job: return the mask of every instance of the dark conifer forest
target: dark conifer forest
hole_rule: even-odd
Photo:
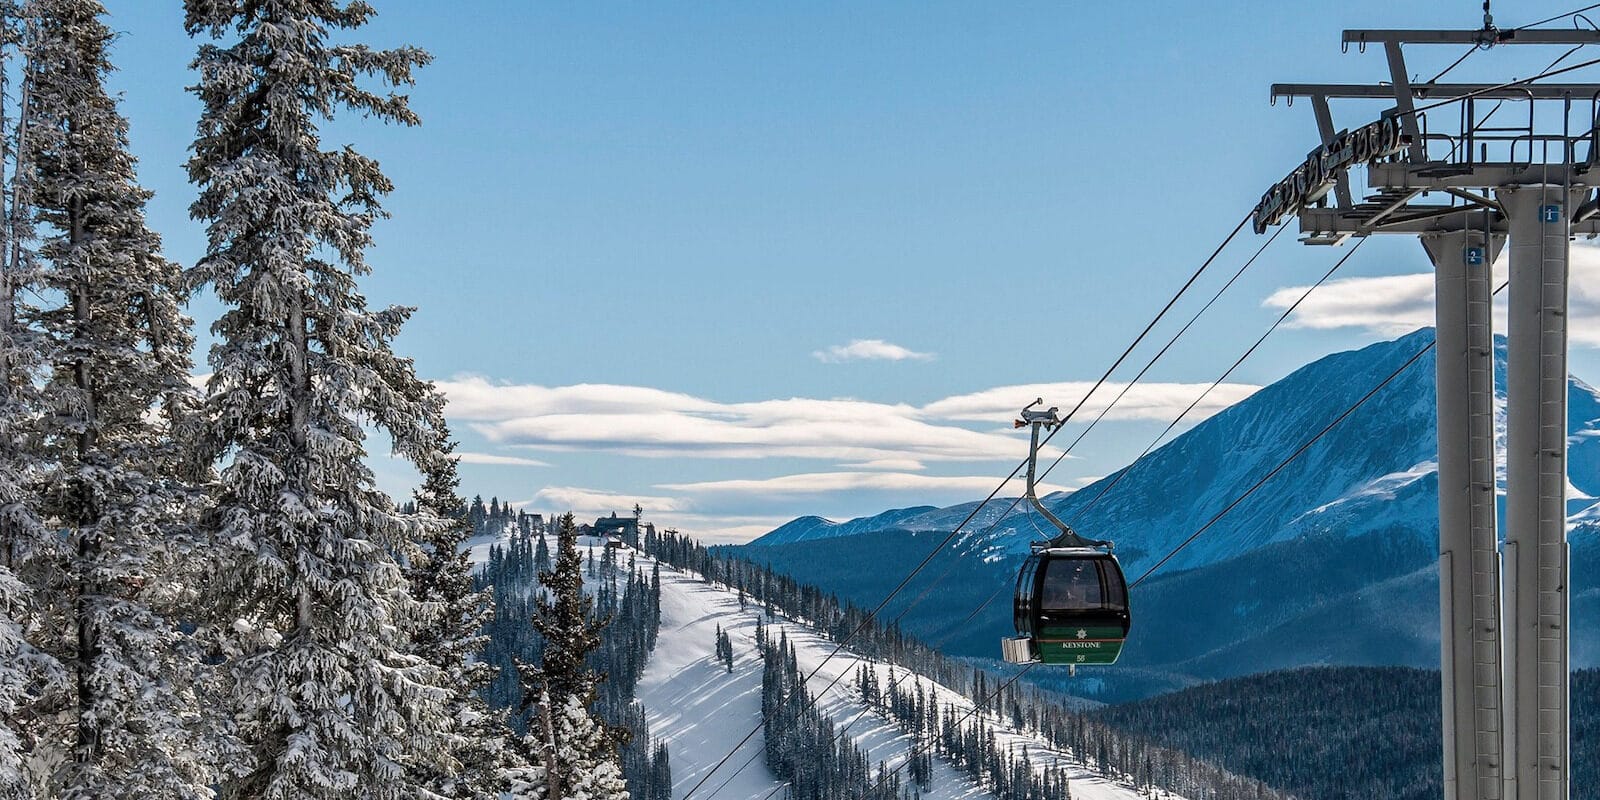
[[[1251,776],[1303,800],[1352,800],[1381,797],[1396,800],[1432,800],[1441,796],[1440,674],[1436,671],[1391,667],[1330,667],[1278,671],[1207,684],[1143,701],[1104,708],[1091,716],[1114,728],[1212,761],[1228,769]],[[1600,669],[1575,672],[1572,685],[1572,800],[1600,800]]]

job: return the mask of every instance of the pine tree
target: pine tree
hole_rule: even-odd
[[[733,647],[730,636],[718,625],[716,633],[715,651],[718,658],[724,665],[727,672],[732,673],[734,666],[734,656]]]
[[[442,797],[466,800],[491,800],[508,788],[504,775],[518,765],[514,750],[508,746],[509,734],[504,710],[492,711],[480,694],[495,678],[495,667],[479,658],[488,637],[482,632],[494,615],[489,592],[475,590],[468,555],[461,547],[469,532],[464,501],[456,494],[459,483],[455,445],[439,404],[435,404],[430,417],[436,440],[433,457],[423,463],[423,483],[415,493],[418,512],[450,523],[431,528],[422,548],[406,570],[412,596],[436,611],[414,635],[415,646],[440,672],[450,693],[445,710],[454,727],[453,748],[457,764],[447,770],[424,764],[413,765],[414,776]],[[417,387],[433,392],[431,385]]]
[[[531,719],[524,749],[530,760],[538,764],[536,784],[542,786],[552,800],[606,800],[627,798],[616,756],[617,735],[589,716],[587,708],[595,699],[598,682],[604,678],[594,673],[585,661],[600,645],[600,633],[607,620],[591,620],[592,601],[583,593],[583,560],[577,548],[577,529],[571,512],[558,520],[554,570],[539,575],[540,583],[551,596],[535,603],[532,624],[545,641],[540,667],[524,667],[523,681],[524,714]],[[611,793],[609,776],[615,774],[617,795]],[[592,793],[570,794],[581,785]],[[583,769],[596,775],[574,774],[572,769]]]
[[[563,777],[559,800],[628,800],[628,792],[619,766],[612,751],[611,735],[599,721],[593,718],[577,696],[569,696],[563,706],[557,706],[554,734],[556,763],[560,766],[554,771]]]
[[[61,529],[71,550],[64,573],[72,608],[40,640],[70,664],[74,679],[70,754],[50,781],[55,796],[91,798],[120,794],[177,798],[210,796],[211,766],[219,744],[196,725],[199,656],[177,629],[176,612],[190,604],[192,536],[181,514],[196,498],[185,482],[174,422],[187,405],[191,323],[179,312],[182,272],[160,255],[160,239],[145,226],[143,210],[150,193],[137,186],[126,124],[104,84],[112,33],[99,18],[106,12],[97,0],[30,0],[23,9],[30,24],[22,180],[41,241],[29,287],[39,302],[21,311],[38,334],[35,344],[46,368],[38,442],[51,468],[43,477],[41,511]]]
[[[651,755],[649,790],[646,797],[641,800],[672,800],[672,782],[668,749],[665,743],[657,743]]]
[[[0,104],[0,181],[3,217],[0,221],[0,798],[31,798],[38,781],[23,769],[24,754],[50,732],[41,729],[53,710],[66,704],[72,688],[66,669],[54,656],[29,642],[29,632],[39,628],[48,615],[47,604],[52,594],[35,590],[61,583],[62,541],[41,520],[38,487],[46,465],[34,445],[43,405],[36,388],[43,369],[36,333],[18,315],[19,288],[30,282],[33,269],[29,182],[15,178],[28,164],[20,152],[23,126],[5,118]],[[24,29],[15,2],[0,2],[0,99],[6,95],[9,75],[5,68],[15,54]],[[15,167],[10,183],[6,181],[5,167]],[[21,108],[25,123],[27,103]],[[21,93],[26,98],[26,78]]]
[[[365,424],[387,432],[397,455],[425,465],[439,444],[429,423],[432,400],[414,392],[414,367],[390,348],[409,309],[370,310],[356,288],[382,198],[392,187],[375,162],[348,147],[323,150],[316,126],[343,110],[406,126],[419,122],[403,95],[395,94],[430,57],[413,47],[384,50],[329,42],[332,30],[345,39],[375,13],[368,3],[327,0],[186,0],[186,31],[230,42],[203,44],[194,63],[203,110],[188,170],[200,193],[190,213],[208,223],[208,249],[189,279],[212,287],[225,309],[216,324],[201,441],[207,456],[228,456],[204,524],[216,537],[217,562],[211,586],[226,650],[235,710],[251,753],[221,788],[225,798],[399,798],[421,793],[411,768],[422,763],[448,769],[447,720],[441,672],[411,650],[410,631],[432,611],[410,597],[399,559],[412,555],[428,521],[399,515],[366,466]]]
[[[551,571],[539,573],[539,582],[551,595],[536,605],[531,624],[544,637],[545,645],[541,665],[524,678],[528,698],[538,697],[540,688],[548,692],[554,708],[564,707],[568,697],[576,697],[585,707],[593,701],[599,677],[586,665],[586,656],[600,646],[600,632],[604,627],[604,621],[590,621],[592,601],[583,591],[582,557],[578,551],[576,527],[571,513],[562,516],[558,523],[554,566]]]

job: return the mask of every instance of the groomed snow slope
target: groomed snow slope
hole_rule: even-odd
[[[662,564],[661,629],[636,691],[653,738],[668,744],[676,800],[681,800],[747,733],[756,732],[694,795],[695,800],[782,800],[781,782],[769,771],[763,757],[764,737],[759,729],[762,666],[754,638],[761,609],[753,603],[741,612],[736,593]],[[881,687],[888,690],[890,666],[841,651],[807,682],[813,696],[822,695],[816,706],[865,751],[874,767],[881,761],[907,779],[904,763],[913,742],[894,723],[861,703],[855,676],[862,662],[873,664]],[[1074,800],[1143,800],[1134,788],[1109,781],[1047,746],[1042,740],[1015,731],[1001,721],[985,717],[1001,748],[1026,749],[1033,764],[1067,767]],[[835,645],[807,627],[780,618],[768,625],[768,634],[775,639],[781,630],[794,645],[801,670],[809,674],[827,659]],[[981,800],[995,797],[944,762],[935,758],[930,791],[922,795],[923,800]],[[940,701],[964,716],[973,705],[958,693],[922,677],[923,687],[937,691]],[[732,674],[714,656],[717,626],[728,632],[736,654]],[[489,545],[506,543],[507,535],[479,537],[465,544],[475,565],[487,562]],[[634,555],[639,571],[648,573],[655,560],[625,547],[620,562]],[[584,556],[599,559],[601,540],[578,537]],[[896,666],[901,688],[910,690],[915,679]]]
[[[738,742],[760,724],[761,665],[754,638],[760,608],[753,603],[741,612],[736,594],[662,564],[662,621],[658,641],[638,686],[637,697],[645,709],[652,736],[668,742],[676,800],[683,798]],[[874,765],[883,761],[892,771],[902,766],[913,742],[893,723],[862,704],[854,677],[864,660],[845,651],[830,659],[807,683],[814,696],[838,678],[816,707],[850,735]],[[763,759],[764,738],[759,730],[693,795],[696,800],[761,800],[780,785]],[[1034,738],[992,718],[984,718],[1002,748],[1026,749],[1034,765],[1056,764],[1067,768],[1075,800],[1138,800],[1141,796],[1133,788],[1104,779]],[[771,638],[783,631],[795,647],[801,670],[809,674],[825,661],[835,645],[806,627],[781,620],[767,628]],[[993,797],[942,761],[935,760],[930,800],[961,800]],[[719,624],[734,644],[735,666],[731,674],[714,657],[714,638]],[[963,696],[923,678],[923,686],[937,691],[940,701],[963,715],[973,707]],[[887,689],[890,666],[867,661],[877,670],[880,684]],[[913,678],[902,678],[901,688],[910,690]],[[641,567],[648,570],[650,560],[639,554]]]

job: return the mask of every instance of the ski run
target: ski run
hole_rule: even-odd
[[[781,784],[764,764],[760,709],[762,665],[754,635],[763,611],[753,602],[741,611],[737,593],[661,564],[661,633],[636,690],[653,738],[665,741],[669,748],[675,800],[680,800],[696,786],[694,800],[782,800]],[[867,661],[845,650],[828,660],[836,644],[806,626],[777,617],[765,630],[770,640],[783,633],[795,647],[801,670],[810,676],[807,687],[818,699],[817,708],[867,753],[875,769],[880,761],[892,771],[902,767],[912,747],[911,737],[862,702],[856,677],[863,663],[871,664],[882,687],[897,679],[906,690],[917,680],[935,693],[944,707],[964,716],[973,704],[959,693],[882,662]],[[1106,779],[1047,746],[1043,741],[985,714],[982,722],[994,732],[1000,748],[1026,754],[1035,766],[1057,765],[1067,768],[1075,800],[1136,800],[1142,796],[1134,788]],[[994,796],[936,757],[928,800],[952,800]],[[715,638],[719,627],[731,637],[735,656],[732,673],[715,657]],[[717,770],[716,765],[750,732],[754,734]],[[640,565],[647,569],[653,560],[637,552]]]

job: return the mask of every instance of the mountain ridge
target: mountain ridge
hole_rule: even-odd
[[[1399,372],[1393,380],[1135,588],[1135,630],[1119,667],[1105,673],[1106,699],[1137,697],[1198,681],[1258,672],[1264,660],[1282,668],[1321,663],[1437,667],[1437,495],[1434,366],[1430,351]],[[1432,341],[1426,327],[1403,337],[1320,358],[1197,425],[1123,470],[1074,493],[1045,498],[1051,510],[1089,537],[1112,538],[1131,580],[1142,576],[1256,482]],[[884,611],[927,640],[946,640],[948,652],[983,659],[995,656],[996,640],[1010,632],[1008,593],[1019,560],[1037,533],[1027,519],[1015,514],[987,531],[988,522],[974,522]],[[847,536],[790,543],[754,543],[741,548],[745,555],[870,607],[975,505],[968,503],[898,519],[893,529],[873,531],[856,524]],[[1570,380],[1570,463],[1575,665],[1600,659],[1600,617],[1578,611],[1600,602],[1600,435],[1600,392],[1577,378]],[[872,571],[844,569],[848,558],[871,560]],[[1503,339],[1496,349],[1500,393],[1504,382]],[[928,584],[948,573],[935,593]],[[955,621],[977,606],[969,623]],[[935,599],[912,607],[921,594]]]
[[[1076,491],[1043,497],[1046,506],[1088,535],[1118,540],[1120,551],[1163,552],[1187,533],[1151,541],[1137,535],[1127,536],[1105,521],[1126,515],[1128,509],[1171,499],[1165,477],[1177,472],[1171,465],[1186,461],[1214,466],[1221,455],[1260,450],[1275,450],[1268,464],[1276,464],[1432,339],[1432,328],[1423,328],[1399,338],[1324,356],[1200,423],[1134,463]],[[1282,520],[1237,522],[1249,510],[1236,508],[1221,525],[1245,540],[1246,548],[1212,548],[1229,554],[1372,513],[1373,503],[1415,499],[1416,482],[1436,473],[1437,457],[1434,422],[1433,360],[1431,350],[1402,372],[1374,399],[1388,402],[1366,404],[1284,470],[1292,477],[1322,472],[1324,478],[1304,498],[1286,526]],[[1570,428],[1569,471],[1574,492],[1568,511],[1575,516],[1600,514],[1600,391],[1574,376],[1569,379]],[[895,509],[810,530],[804,540],[858,535],[894,527],[913,531],[948,530],[976,504],[969,502],[941,508]],[[980,539],[977,535],[987,522],[976,518],[961,538],[967,547],[1023,552],[1038,533],[1019,513]],[[1219,511],[1260,472],[1263,459],[1235,459],[1236,466],[1219,468],[1207,483],[1220,487],[1222,496],[1191,495],[1189,505]],[[759,547],[802,540],[774,535],[808,518],[802,517],[744,546]],[[1190,547],[1171,566],[1180,567],[1215,560]],[[1497,339],[1497,393],[1504,398],[1504,339]],[[1391,446],[1370,448],[1361,463],[1350,465],[1350,455],[1374,440]],[[1347,388],[1326,389],[1328,373],[1350,375]],[[1347,432],[1363,419],[1372,431],[1365,442]],[[1278,429],[1299,427],[1300,436],[1277,436]],[[1157,476],[1144,485],[1134,478],[1153,472]],[[1097,502],[1100,493],[1114,482],[1117,486]],[[996,500],[989,507],[1005,508],[1009,501]],[[1131,571],[1143,563],[1124,558]],[[1309,397],[1312,401],[1292,402],[1291,396]],[[1260,492],[1244,505],[1261,503]],[[875,524],[888,517],[893,524]]]

